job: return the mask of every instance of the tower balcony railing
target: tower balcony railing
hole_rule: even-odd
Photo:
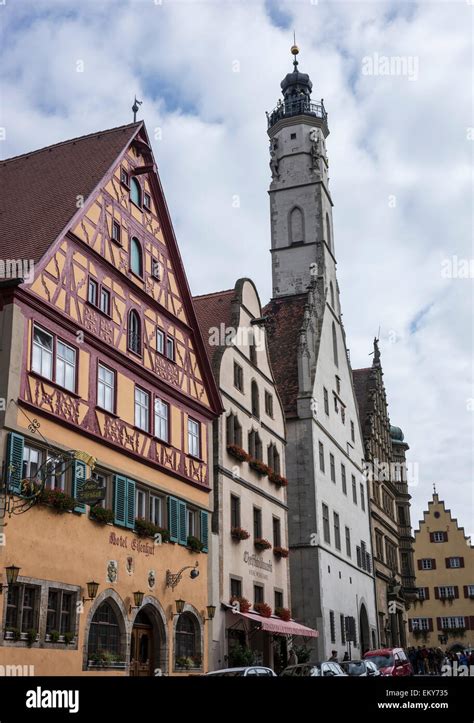
[[[322,119],[327,123],[327,113],[324,107],[323,99],[320,103],[310,101],[306,98],[292,100],[287,100],[278,104],[270,113],[267,112],[268,127],[270,128],[281,119],[302,114],[308,115]]]

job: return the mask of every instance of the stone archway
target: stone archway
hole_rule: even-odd
[[[366,606],[363,602],[360,607],[359,620],[359,627],[360,643],[361,657],[368,650],[370,649],[370,631]]]
[[[141,606],[131,622],[129,659],[130,663],[129,671],[131,676],[152,676],[168,673],[168,646],[165,615],[158,601],[152,596],[145,596]]]

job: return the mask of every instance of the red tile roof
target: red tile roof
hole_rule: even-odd
[[[140,126],[140,122],[69,140],[6,160],[0,161],[0,252],[3,258],[21,258],[39,261],[77,211],[77,196],[82,195],[85,201],[133,137]]]
[[[232,322],[232,301],[238,301],[236,289],[222,291],[193,297],[193,302],[198,322],[208,356],[215,373],[214,364],[217,350],[223,348],[217,345],[210,344],[210,329],[216,326],[219,330],[222,323],[225,327],[230,326]]]
[[[261,314],[268,319],[266,326],[271,362],[274,375],[284,408],[287,417],[296,416],[297,409],[296,404],[299,389],[298,370],[298,354],[299,333],[302,326],[307,294],[295,296],[272,299],[264,308]]]

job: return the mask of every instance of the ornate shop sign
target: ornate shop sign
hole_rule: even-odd
[[[93,478],[89,478],[78,486],[76,497],[79,503],[94,506],[103,500],[106,495],[106,488]]]

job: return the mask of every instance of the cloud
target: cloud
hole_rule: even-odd
[[[232,287],[239,276],[252,276],[264,301],[271,293],[268,144],[265,111],[273,108],[280,94],[279,82],[291,68],[292,28],[296,30],[301,70],[312,75],[314,99],[324,97],[331,133],[328,139],[336,250],[343,317],[354,367],[368,365],[372,337],[380,330],[383,366],[392,422],[402,427],[410,447],[409,459],[420,464],[420,482],[413,490],[413,522],[421,518],[436,480],[440,494],[467,529],[473,533],[473,414],[467,401],[472,398],[472,279],[446,278],[441,273],[443,259],[472,259],[472,141],[468,141],[472,102],[470,61],[472,8],[467,4],[420,2],[250,2],[110,1],[80,2],[34,1],[0,7],[5,48],[1,84],[5,157],[85,133],[130,122],[133,95],[144,101],[141,112],[149,131],[193,293]],[[362,72],[364,57],[416,58],[417,74],[367,75]]]

